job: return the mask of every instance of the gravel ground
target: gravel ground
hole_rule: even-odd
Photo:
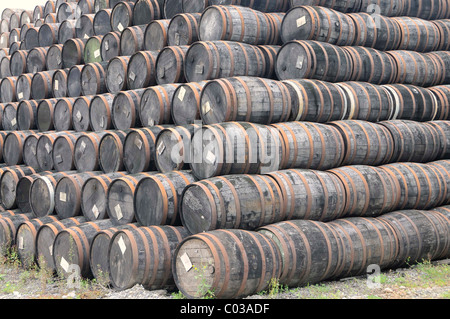
[[[450,259],[441,262],[420,264],[412,267],[382,272],[379,278],[379,286],[374,288],[368,286],[366,276],[347,278],[336,281],[326,282],[306,287],[290,289],[278,286],[272,287],[266,292],[246,297],[245,299],[383,299],[450,299]],[[128,290],[118,291],[108,288],[95,281],[81,281],[80,287],[68,287],[67,282],[42,271],[32,270],[23,270],[20,266],[2,263],[0,267],[0,299],[66,299],[70,298],[93,299],[172,299],[179,298],[180,294],[163,290],[149,291],[138,285]]]

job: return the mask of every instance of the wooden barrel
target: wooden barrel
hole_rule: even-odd
[[[433,52],[423,53],[423,57],[428,63],[432,63],[431,70],[428,74],[433,74],[434,72],[436,80],[432,81],[432,75],[429,76],[429,83],[434,86],[437,85],[446,84],[450,83],[450,73],[446,70],[450,70],[450,63],[449,59],[450,53],[447,51],[435,51]]]
[[[112,9],[108,9],[104,9],[98,10],[95,15],[93,23],[94,33],[96,35],[104,35],[112,31],[111,24],[110,24]]]
[[[198,41],[190,46],[186,54],[185,59],[184,74],[187,82],[197,82],[219,78],[237,76],[249,76],[264,77],[266,70],[266,64],[262,50],[255,46],[248,44],[230,41]]]
[[[439,43],[437,50],[448,51],[450,48],[450,42],[449,38],[450,32],[450,19],[441,19],[439,20],[435,20],[431,21],[438,29],[440,34],[439,41],[438,39]]]
[[[11,56],[6,56],[2,58],[0,64],[0,69],[2,78],[12,76],[10,69],[10,62]]]
[[[184,171],[175,171],[163,174],[158,174],[144,178],[137,184],[134,196],[134,206],[136,219],[139,224],[143,226],[164,225],[181,226],[181,221],[179,211],[181,205],[182,193],[185,187],[197,181],[190,170]],[[151,203],[160,203],[157,205],[149,204]]]
[[[141,51],[134,54],[131,57],[128,64],[127,73],[127,83],[129,89],[136,89],[143,88],[151,86],[156,85],[156,61],[160,51]]]
[[[52,171],[39,171],[38,173],[24,176],[20,178],[16,186],[16,204],[19,210],[24,213],[32,213],[31,205],[29,197],[31,186],[34,180],[42,176],[49,175],[55,173]]]
[[[68,74],[70,70],[71,69],[60,69],[55,71],[53,75],[52,84],[52,96],[56,98],[60,98],[67,97],[68,93]]]
[[[130,130],[123,142],[123,164],[127,172],[131,174],[134,174],[147,171],[156,171],[156,142],[158,134],[166,127],[157,125],[157,126],[138,128]]]
[[[398,206],[400,199],[401,192],[400,185],[396,177],[388,171],[373,166],[363,165],[353,165],[351,166],[345,166],[329,170],[328,172],[336,175],[341,181],[345,189],[346,196],[345,207],[342,213],[342,217],[376,217],[395,210]]]
[[[36,159],[40,169],[44,171],[54,170],[53,158],[52,155],[53,149],[53,145],[57,137],[68,133],[64,131],[62,132],[47,132],[40,135],[37,141],[35,150],[36,154]]]
[[[316,170],[296,169],[284,170],[276,171],[266,174],[276,181],[283,195],[283,208],[285,212],[285,220],[302,219],[325,221],[334,220],[343,216],[346,200],[346,195],[344,186],[341,181],[337,177],[330,173]]]
[[[172,18],[167,31],[168,32],[167,41],[168,46],[172,46],[189,45],[199,40],[199,26],[201,15],[201,13],[179,13]],[[205,40],[211,40],[210,38]],[[221,40],[219,39],[213,39],[216,40]]]
[[[87,135],[83,132],[74,132],[72,133],[68,133],[57,137],[53,145],[53,150],[52,154],[54,165],[54,170],[61,172],[75,170],[74,158],[74,154],[75,146],[76,142],[80,136]]]
[[[2,79],[0,83],[0,98],[2,102],[2,103],[15,102],[17,101],[16,90],[16,85],[18,78],[18,76],[14,76],[12,77],[7,77]]]
[[[31,50],[40,46],[39,44],[39,40],[38,35],[39,37],[39,31],[40,27],[30,26],[26,31],[26,32],[24,36],[23,41],[27,50]]]
[[[117,31],[122,32],[126,28],[133,25],[133,11],[135,4],[134,2],[126,1],[127,2],[121,1],[115,5],[111,14],[111,18],[110,22],[113,31]],[[139,23],[135,25],[141,25]]]
[[[281,38],[284,43],[294,40],[314,40],[342,46],[351,45],[354,41],[356,34],[355,24],[349,15],[325,7],[302,5],[290,9],[284,17],[280,28]]]
[[[446,206],[436,207],[438,208],[434,208],[430,211],[436,212],[440,214],[447,219],[449,219],[450,217],[450,209],[449,205],[444,205]]]
[[[396,268],[423,262],[423,260],[433,260],[442,256],[441,255],[446,253],[448,256],[449,243],[448,238],[448,221],[446,226],[444,219],[438,213],[431,211],[409,210],[403,210],[390,213],[383,215],[379,219],[389,224],[394,230],[399,242],[399,249],[398,253],[395,257],[393,267]]]
[[[82,215],[81,208],[81,191],[84,184],[87,180],[93,176],[100,175],[102,172],[85,172],[69,175],[64,177],[59,180],[55,187],[55,213],[60,219],[64,219]]]
[[[70,265],[77,265],[80,270],[80,276],[83,278],[92,278],[92,273],[90,269],[89,255],[91,242],[97,233],[105,229],[113,227],[111,220],[100,220],[102,221],[90,222],[86,222],[79,225],[66,228],[62,230],[56,235],[53,246],[53,257],[56,270],[59,275],[63,277],[68,277],[72,273]]]
[[[115,57],[120,55],[120,34],[122,34],[118,31],[112,31],[103,36],[101,44],[101,56],[103,61],[108,61]]]
[[[347,100],[347,112],[344,117],[346,119],[362,120],[372,122],[377,122],[385,120],[389,120],[395,115],[395,106],[388,91],[384,87],[364,82],[348,81],[350,82],[339,83],[335,83],[344,91],[344,95]]]
[[[16,200],[17,193],[16,188],[17,184],[22,177],[34,174],[37,172],[34,168],[27,166],[12,166],[5,169],[1,175],[0,182],[0,188],[1,202],[4,208],[9,209],[13,209],[17,207]]]
[[[128,65],[130,60],[130,56],[117,56],[109,61],[108,65],[106,69],[106,88],[109,93],[113,93],[115,94],[121,91],[126,91],[128,87],[127,74]]]
[[[178,170],[189,169],[189,164],[192,163],[193,158],[191,150],[191,140],[195,131],[201,128],[201,126],[197,124],[189,124],[181,126],[169,127],[162,130],[158,135],[155,142],[155,149],[152,156],[158,170],[163,173]]]
[[[146,88],[142,95],[139,107],[139,116],[142,126],[146,127],[165,124],[172,124],[171,109],[172,102],[175,91],[181,84],[175,83],[171,84],[158,85]]]
[[[59,38],[58,36],[59,32],[60,24],[58,23],[44,23],[39,29],[38,39],[39,41],[39,46],[42,47],[49,47],[53,45],[54,44],[58,44]]]
[[[85,39],[73,38],[64,42],[62,52],[62,60],[64,68],[71,68],[72,66],[84,64],[84,53],[85,47],[87,40]]]
[[[134,25],[136,26],[131,26],[124,29],[121,34],[120,43],[120,49],[121,55],[126,56],[130,56],[139,51],[143,50],[144,34],[146,25]]]
[[[281,254],[282,262],[281,274],[279,278],[279,282],[284,285],[292,287],[297,287],[321,282],[337,274],[342,267],[344,256],[344,248],[336,232],[333,228],[326,223],[310,220],[293,220],[291,221],[284,221],[259,228],[258,232],[266,237],[277,246]]]
[[[295,120],[316,122],[323,123],[335,120],[343,120],[347,114],[348,102],[344,91],[339,86],[334,83],[317,80],[303,79],[297,80],[288,80],[282,81],[289,90],[292,106],[292,116]],[[175,106],[175,98],[174,103]]]
[[[394,109],[395,119],[399,119],[417,121],[421,122],[434,120],[437,115],[438,109],[438,101],[435,95],[432,91],[422,87],[406,84],[392,84],[383,86],[389,93],[394,103]]]
[[[93,0],[79,0],[78,3],[79,6],[82,13],[84,14],[88,14],[93,13],[96,11],[95,8],[95,1]]]
[[[392,136],[394,141],[394,151],[390,162],[430,162],[438,159],[437,156],[441,147],[438,133],[435,128],[429,124],[407,120],[393,120],[389,121],[383,121],[379,123],[388,129]]]
[[[438,133],[441,147],[440,146],[440,151],[437,155],[436,159],[450,159],[450,121],[436,120],[428,122],[428,124],[429,124],[435,128],[435,129]]]
[[[58,100],[59,99],[47,99],[39,102],[36,115],[37,119],[37,127],[40,132],[47,132],[53,130],[54,130],[54,126],[53,119],[54,108]]]
[[[47,70],[56,70],[63,69],[63,63],[62,54],[63,44],[53,44],[49,49],[46,56],[46,64]]]
[[[399,83],[410,84],[425,87],[442,84],[444,83],[442,79],[446,69],[445,65],[436,60],[432,55],[430,55],[413,51],[401,50],[396,50],[387,52],[393,57],[397,65],[397,77],[395,82]]]
[[[48,13],[44,18],[44,23],[56,23],[58,22],[57,18],[56,13]]]
[[[15,240],[17,248],[17,254],[22,266],[26,269],[31,269],[36,263],[36,235],[38,231],[43,225],[57,221],[59,217],[53,216],[45,216],[47,217],[36,218],[26,221],[19,225],[15,236]]]
[[[212,124],[233,121],[241,121],[264,124],[284,122],[294,120],[293,113],[291,108],[292,104],[289,90],[283,82],[268,79],[251,77],[231,77],[233,78],[210,80],[204,87],[201,94],[201,103],[200,114],[204,124]]]
[[[351,79],[353,63],[348,54],[343,48],[326,43],[310,40],[292,40],[283,45],[278,54],[276,69],[277,77],[282,80],[291,79],[300,79],[305,78],[314,79],[332,82],[338,82],[347,81]]]
[[[114,225],[122,225],[136,222],[133,201],[134,195],[138,182],[145,177],[156,174],[156,172],[145,172],[147,173],[132,174],[116,179],[109,185],[107,193],[107,203],[106,207],[108,216],[112,221]]]
[[[179,46],[169,46],[162,49],[157,58],[155,66],[156,72],[156,82],[160,85],[174,83],[182,83],[186,82],[184,72],[184,64],[186,53],[190,47],[181,45]]]
[[[15,236],[18,228],[21,223],[29,220],[33,218],[33,215],[29,213],[26,214],[22,213],[20,214],[16,214],[12,216],[8,217],[0,218],[0,253],[5,256],[9,254],[11,249],[15,244]]]
[[[92,100],[95,96],[81,96],[74,101],[72,111],[72,119],[73,129],[78,132],[84,132],[91,131],[90,119],[89,112],[90,105]]]
[[[76,28],[77,20],[71,19],[69,20],[65,20],[61,22],[59,22],[58,37],[58,43],[63,45],[67,40],[71,39],[76,38]]]
[[[445,180],[445,176],[436,168],[430,165],[419,163],[393,163],[380,167],[385,170],[386,170],[397,179],[400,185],[401,193],[400,200],[396,210],[409,209],[430,209],[441,205],[447,199],[447,184]]]
[[[18,130],[17,125],[17,114],[18,102],[13,102],[15,103],[6,103],[3,110],[2,117],[2,126],[3,130],[10,131],[14,131]]]
[[[145,31],[144,38],[144,50],[149,51],[157,51],[161,50],[168,45],[168,27],[170,23],[171,19],[162,19],[160,20],[155,20],[149,23]]]
[[[151,226],[149,227],[140,227],[136,229],[126,229],[120,230],[112,236],[108,250],[110,278],[112,286],[117,289],[122,290],[130,288],[139,283],[147,289],[175,289],[175,284],[173,278],[171,264],[175,250],[182,240],[188,237],[189,233],[182,227],[164,226]]]
[[[240,6],[249,7],[255,10],[265,12],[285,12],[289,7],[289,0],[273,1],[275,0],[265,0],[256,2],[252,2],[239,0],[208,0],[208,5],[236,5]],[[184,0],[183,3],[184,7],[188,6],[187,4],[188,0]],[[197,7],[199,0],[193,0],[193,5],[197,3]]]
[[[102,94],[107,92],[106,85],[106,68],[109,62],[93,62],[84,65],[81,72],[81,89],[82,95],[86,96]]]
[[[34,233],[35,250],[34,253],[36,257],[36,262],[41,269],[48,270],[53,272],[55,269],[53,258],[53,246],[54,240],[58,232],[66,228],[74,226],[79,225],[87,221],[84,217],[78,216],[78,217],[63,219],[65,220],[59,220],[41,225]]]
[[[36,151],[36,147],[39,137],[43,134],[41,133],[35,133],[37,134],[29,135],[25,140],[23,146],[23,158],[24,164],[30,167],[31,167],[37,171],[41,171],[39,164],[37,160]]]
[[[11,54],[10,67],[12,77],[13,76],[18,76],[24,73],[26,73],[27,69],[27,62],[28,50],[17,50],[17,51]]]
[[[60,98],[55,105],[53,115],[54,126],[56,131],[68,131],[73,129],[72,118],[73,105],[75,101],[75,98]]]
[[[94,30],[94,20],[95,14],[85,14],[81,15],[77,22],[76,29],[75,28],[76,34],[76,38],[81,38],[88,39],[93,36],[95,35]]]
[[[343,48],[350,56],[353,64],[351,79],[353,81],[369,82],[375,84],[382,84],[395,83],[398,72],[397,66],[395,60],[389,53],[374,49],[358,46],[348,46]]]
[[[46,1],[44,8],[44,16],[50,13],[55,13],[57,9],[56,5],[56,1],[50,0],[51,1]]]
[[[88,220],[92,221],[104,219],[108,218],[106,210],[107,198],[107,192],[108,188],[112,181],[118,178],[124,177],[126,174],[123,172],[117,172],[113,173],[98,175],[91,177],[83,184],[81,194],[81,210],[83,214]]]
[[[3,147],[3,159],[7,166],[10,166],[23,164],[23,144],[27,136],[37,133],[31,130],[29,131],[12,131],[8,133],[4,140]]]
[[[282,257],[275,243],[266,236],[256,232],[241,230],[218,230],[190,236],[181,242],[173,254],[172,263],[173,276],[177,287],[187,298],[200,298],[210,295],[212,291],[215,299],[238,298],[257,293],[268,288],[271,280],[279,280],[282,270]],[[200,277],[208,283],[202,289],[198,289],[201,282]]]
[[[154,20],[159,20],[157,19],[163,18],[163,8],[159,4],[160,0],[136,0],[133,11],[133,25],[145,25],[149,23]]]
[[[110,94],[106,93],[99,95],[95,96],[91,101],[90,105],[89,112],[91,127],[93,131],[99,131],[108,130],[113,128],[112,119],[112,105],[116,94]]]
[[[102,57],[101,56],[101,45],[103,36],[93,36],[88,39],[87,40],[83,51],[84,59],[83,57],[84,63],[99,63],[103,61]]]
[[[397,49],[400,50],[410,50],[420,52],[425,52],[436,51],[440,43],[440,37],[439,28],[433,22],[422,19],[407,16],[405,17],[395,17],[390,19],[396,21],[402,30],[403,37]]]
[[[35,100],[41,100],[51,98],[53,97],[52,86],[53,76],[56,71],[52,70],[50,71],[45,71],[34,74],[31,84],[31,97]]]
[[[201,180],[215,176],[233,174],[259,174],[281,169],[282,160],[284,160],[282,137],[277,129],[271,126],[267,126],[252,123],[226,122],[226,123],[203,126],[200,130],[195,131],[192,140],[192,146],[193,158],[190,164],[191,169],[196,177]]]
[[[427,88],[430,92],[431,91],[434,96],[436,100],[437,107],[436,108],[436,115],[434,119],[435,120],[446,120],[450,119],[449,115],[450,113],[450,86],[448,85],[438,85],[440,86],[435,86]]]
[[[286,212],[283,201],[283,196],[277,182],[272,178],[262,175],[231,175],[215,177],[188,185],[183,192],[180,205],[180,215],[183,226],[192,234],[219,229],[240,229],[253,230],[264,225],[276,223],[286,218]],[[262,194],[269,194],[268,197]],[[224,207],[229,207],[225,211]]]
[[[336,128],[337,128],[343,139],[345,147],[345,155],[342,161],[341,165],[367,165],[378,166],[384,164],[390,163],[394,154],[395,141],[387,128],[382,125],[365,121],[357,120],[345,120],[330,123]]]
[[[379,14],[375,12],[359,12],[357,13],[352,13],[347,15],[353,22],[355,25],[355,37],[352,45],[374,48],[380,50],[385,51],[398,49],[402,36],[402,31],[399,24],[395,20]]]
[[[109,173],[121,171],[124,171],[123,156],[123,144],[126,137],[129,131],[123,131],[117,130],[115,131],[108,131],[102,139],[100,143],[99,150],[99,156],[100,166],[101,170],[105,173]]]
[[[90,264],[90,268],[92,272],[93,276],[96,280],[105,284],[109,284],[110,282],[109,273],[110,275],[109,262],[109,255],[108,253],[110,241],[115,233],[121,230],[128,229],[126,230],[139,228],[136,223],[106,229],[99,232],[95,235],[90,246],[89,258]]]
[[[450,182],[448,178],[450,175],[450,161],[448,160],[440,160],[428,163],[429,167],[430,165],[432,170],[433,168],[437,174],[444,180],[444,200],[442,204],[445,205],[450,203],[450,192],[448,191],[450,188]]]
[[[75,145],[74,154],[74,164],[78,172],[86,172],[99,171],[99,146],[101,139],[107,132],[92,132],[88,134],[80,136],[77,140]]]
[[[17,126],[18,130],[33,130],[37,129],[36,120],[36,114],[39,101],[33,100],[24,100],[18,104],[16,117],[17,119]]]
[[[67,77],[67,96],[70,97],[78,97],[82,95],[81,90],[82,83],[81,82],[81,73],[84,66],[85,65],[75,65],[70,68]]]
[[[60,22],[67,20],[75,19],[76,20],[80,18],[82,14],[81,9],[78,5],[78,3],[76,2],[62,2],[58,8],[57,13],[57,21]]]
[[[163,0],[163,7],[161,8],[162,16],[166,19],[172,19],[178,14],[182,13],[183,11],[183,1],[171,0]]]
[[[329,169],[341,166],[346,151],[344,141],[340,132],[334,126],[319,123],[305,122],[289,122],[285,123],[272,124],[272,127],[276,128],[282,139],[282,156],[280,164],[280,168],[286,169],[291,168],[316,169],[321,170]]]
[[[175,91],[173,95],[171,107],[171,117],[173,122],[177,125],[181,125],[194,124],[195,121],[201,121],[200,113],[200,109],[201,95],[203,89],[208,81],[203,81],[201,82],[192,82],[179,85]]]
[[[60,172],[39,177],[33,180],[29,192],[29,199],[32,212],[34,217],[42,217],[50,215],[54,215],[55,197],[55,189],[57,182],[63,177],[76,172],[72,171],[70,172]]]
[[[141,126],[141,122],[139,116],[139,110],[142,96],[146,89],[139,89],[137,90],[131,90],[117,93],[113,101],[112,108],[112,122],[115,129],[120,130],[124,130],[132,128]]]
[[[31,49],[27,56],[27,72],[30,73],[35,73],[43,71],[47,70],[46,69],[46,56],[49,49],[49,47],[38,47]]]

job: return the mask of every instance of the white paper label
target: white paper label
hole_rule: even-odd
[[[18,247],[19,249],[23,249],[23,238],[21,235],[18,239]]]
[[[96,205],[94,203],[93,209],[92,207],[92,211],[96,219],[97,219],[99,215],[99,211]]]
[[[62,192],[60,192],[60,194],[59,198],[61,202],[66,202],[67,198],[67,197],[66,193]]]
[[[97,58],[100,56],[100,50],[96,50],[95,52],[94,50],[94,57]]]
[[[296,20],[297,26],[297,28],[299,28],[305,24],[306,22],[306,18],[307,17],[303,16],[302,17]]]
[[[4,40],[4,38],[2,36],[0,39],[0,43],[3,44]]]
[[[136,76],[134,73],[135,72],[130,71],[129,75],[129,79],[132,81],[134,81]]]
[[[126,246],[125,242],[122,235],[121,237],[120,235],[119,241],[118,239],[118,244],[120,249],[122,253],[122,255],[124,254],[126,250]]]
[[[189,257],[186,252],[182,255],[181,255],[180,259],[184,267],[186,272],[187,272],[192,268],[192,264]]]
[[[204,72],[204,65],[202,64],[198,64],[200,65],[196,65],[195,69],[195,73],[199,74],[203,74]]]
[[[89,36],[86,34],[84,34],[84,39],[89,39]]]
[[[109,51],[109,41],[105,41],[105,50],[108,51]]]
[[[84,151],[86,147],[86,144],[83,140],[80,144],[80,148],[81,152],[85,152]]]
[[[47,142],[45,145],[45,148],[49,154],[51,151],[51,147]]]
[[[206,159],[210,164],[214,164],[216,159],[216,156],[210,151],[208,151],[206,158]]]
[[[19,92],[18,94],[18,98],[21,99],[23,98],[23,92]]]
[[[303,64],[303,60],[301,56],[298,56],[296,64],[296,68],[298,69],[302,69]]]
[[[56,158],[58,164],[62,163],[63,161],[63,160],[61,155],[57,155]]]
[[[148,126],[154,126],[154,120],[151,118],[149,118],[148,121]]]
[[[18,38],[16,35],[14,38],[15,43],[16,41],[17,43]]]
[[[178,98],[181,101],[183,101],[185,96],[186,90],[184,87],[181,87],[179,91]]]
[[[81,121],[82,120],[82,116],[80,111],[78,110],[76,114],[76,117],[78,121]]]
[[[123,218],[123,215],[119,204],[115,206],[115,210],[117,219],[120,220]]]
[[[207,102],[203,104],[202,109],[204,114],[206,114],[210,112],[211,108],[209,101],[207,101]]]
[[[65,257],[61,257],[61,261],[60,264],[61,266],[64,270],[66,273],[68,270],[70,265],[69,264],[64,258]]]
[[[140,138],[136,138],[135,140],[135,144],[138,149],[141,150],[143,142],[142,142]]]
[[[162,141],[158,146],[157,150],[159,155],[160,155],[164,152],[165,148],[165,145]]]
[[[13,118],[11,121],[11,125],[14,126],[15,126],[17,122],[16,118]]]
[[[49,248],[50,255],[53,256],[53,245],[50,245]]]
[[[123,25],[120,23],[118,25],[118,29],[119,31],[123,31],[124,29]]]
[[[60,81],[56,80],[54,82],[54,88],[55,90],[59,90],[59,82]]]

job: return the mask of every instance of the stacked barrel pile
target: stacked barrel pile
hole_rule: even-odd
[[[240,0],[146,0],[128,1],[104,0],[50,1],[32,11],[6,9],[1,19],[0,108],[0,197],[3,211],[0,215],[0,243],[3,254],[15,248],[24,266],[48,267],[64,278],[77,271],[85,278],[104,278],[116,289],[127,289],[138,283],[149,289],[178,289],[191,299],[213,292],[216,298],[238,298],[265,290],[273,280],[291,287],[362,274],[374,263],[382,269],[395,268],[418,261],[450,258],[450,3],[446,0],[325,1],[279,0],[248,1]]]

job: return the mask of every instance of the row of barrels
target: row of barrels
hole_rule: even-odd
[[[417,162],[421,163],[450,158],[450,149],[448,136],[450,127],[448,121],[417,122],[408,120],[393,120],[374,123],[358,120],[344,120],[327,123],[299,122],[295,121],[266,125],[244,122],[229,122],[202,126],[198,124],[179,126],[157,126],[124,130],[110,130],[95,132],[85,132],[63,131],[59,132],[15,131],[2,131],[0,135],[2,159],[6,166],[25,165],[41,171],[55,170],[59,172],[77,170],[81,172],[100,171],[107,173],[126,171],[132,174],[149,171],[169,172],[175,170],[192,169],[197,178],[201,179],[230,174],[257,174],[281,169],[298,168],[323,170],[339,167],[343,165],[380,165],[397,162]]]
[[[3,253],[15,246],[19,257],[24,266],[29,267],[35,263],[66,278],[78,267],[83,278],[98,278],[118,289],[126,289],[141,283],[146,289],[178,289],[189,298],[200,298],[213,291],[215,298],[239,298],[265,290],[273,279],[286,286],[297,287],[329,280],[364,274],[370,265],[376,264],[382,269],[392,269],[428,260],[444,259],[449,257],[449,210],[448,205],[427,210],[402,210],[388,213],[378,217],[349,217],[327,222],[304,220],[283,221],[260,227],[252,231],[241,229],[220,229],[192,235],[183,226],[143,226],[131,224],[116,227],[108,220],[89,222],[82,217],[70,218],[60,220],[56,217],[32,218],[20,212],[8,211],[1,213],[0,223]]]
[[[51,80],[42,73],[36,73],[29,83],[26,75],[20,76],[15,86],[16,94],[20,101],[0,104],[0,127],[5,131],[16,130],[63,131],[74,130],[78,132],[116,129],[121,130],[159,125],[189,125],[200,121],[206,125],[232,121],[242,121],[265,124],[293,121],[327,122],[352,119],[375,122],[400,119],[418,121],[449,120],[450,92],[448,84],[425,88],[414,85],[402,84],[378,85],[364,82],[352,81],[336,83],[307,79],[279,81],[264,78],[243,76],[208,81],[157,85],[140,89],[97,94],[95,89],[86,96],[49,98],[45,93],[51,86],[61,92],[74,85],[74,81],[66,81],[64,73],[56,71]],[[87,64],[81,71],[81,91],[97,88],[102,84],[91,81],[95,65]],[[5,79],[0,82],[0,91],[6,96],[15,89],[12,83]],[[108,83],[117,82],[117,75],[104,79]],[[39,95],[39,99],[29,99],[29,95]],[[111,63],[112,69],[117,70],[115,63]],[[121,74],[111,71],[106,74]]]
[[[448,39],[450,20],[445,19],[429,21],[424,19],[405,16],[399,17],[388,17],[375,13],[343,13],[323,7],[315,6],[298,6],[287,12],[283,19],[280,32],[283,43],[293,40],[315,40],[343,46],[365,46],[385,51],[392,50],[409,50],[421,52],[440,51],[438,50],[448,51],[450,43]]]

